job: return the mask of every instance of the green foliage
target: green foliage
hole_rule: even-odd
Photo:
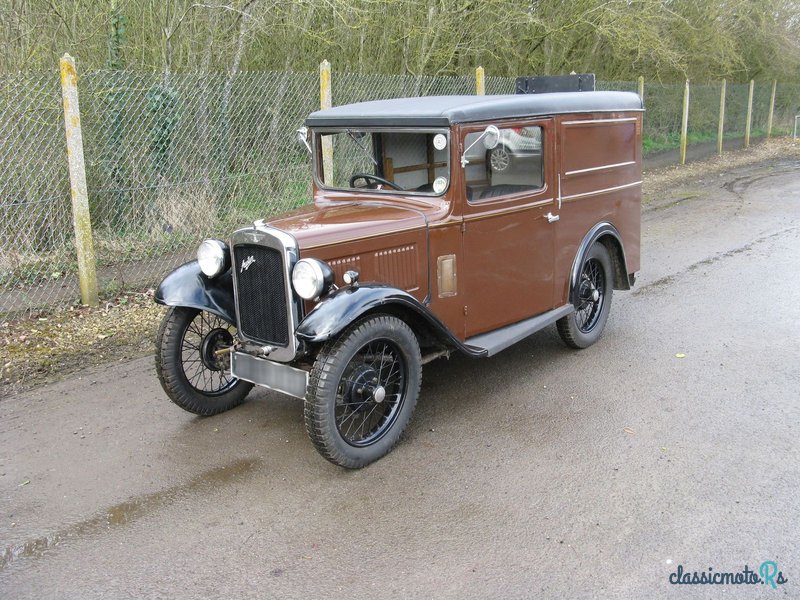
[[[125,68],[149,71],[313,71],[324,57],[332,62],[337,72],[425,75],[462,75],[481,63],[492,76],[592,71],[603,80],[632,80],[643,74],[648,81],[715,80],[747,81],[752,78],[794,80],[800,70],[800,2],[796,0],[536,0],[333,0],[225,0],[218,2],[131,0],[20,0],[0,12],[0,71],[52,68],[65,50],[78,57],[84,70],[101,67],[119,68],[124,59]]]
[[[156,85],[148,91],[147,96],[148,110],[152,117],[152,122],[150,134],[150,157],[156,173],[162,177],[166,177],[172,174],[173,166],[170,157],[170,151],[174,131],[178,125],[179,117],[177,109],[177,99],[175,91],[164,85]]]

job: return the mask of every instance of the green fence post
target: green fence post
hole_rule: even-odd
[[[680,164],[684,166],[686,159],[686,154],[688,138],[688,118],[690,94],[689,79],[686,79],[683,98],[683,105],[681,131],[680,142]]]
[[[773,123],[774,109],[776,96],[776,92],[777,80],[773,80],[773,83],[771,93],[770,103],[768,115],[767,135],[768,140],[771,136],[771,134]]]
[[[475,69],[476,91],[476,95],[485,95],[485,74],[484,69],[481,65]]]
[[[91,220],[88,200],[77,84],[77,74],[74,59],[66,53],[60,60],[60,78],[62,93],[72,205],[72,211],[81,298],[82,303],[93,307],[99,305],[96,269],[96,260],[93,244]]]
[[[726,79],[723,79],[721,88],[720,97],[719,120],[717,142],[717,151],[718,155],[723,155],[724,123],[725,114],[726,92]]]
[[[750,138],[752,117],[752,108],[754,89],[754,80],[750,80],[747,109],[745,135],[744,146],[745,148],[749,147],[750,142]]]
[[[323,60],[320,66],[320,104],[321,110],[332,108],[331,79],[331,65],[327,60]],[[322,143],[323,174],[326,181],[331,182],[333,173],[333,148],[330,136],[322,136]]]

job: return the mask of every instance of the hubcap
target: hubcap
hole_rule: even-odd
[[[373,397],[376,403],[380,403],[383,402],[386,396],[386,391],[384,387],[378,386],[373,392]]]
[[[202,341],[201,358],[205,367],[215,371],[220,371],[226,369],[228,365],[228,359],[217,355],[218,351],[233,345],[233,338],[231,334],[227,329],[217,328],[210,331]]]

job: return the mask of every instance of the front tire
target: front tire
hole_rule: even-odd
[[[374,315],[356,322],[336,339],[327,341],[317,356],[309,380],[304,409],[306,429],[313,443],[322,456],[334,464],[353,469],[364,467],[388,453],[396,443],[407,425],[415,408],[421,383],[421,356],[418,342],[412,330],[401,319],[384,315]]]
[[[609,314],[613,292],[613,274],[610,255],[606,246],[598,242],[591,247],[584,258],[578,282],[578,289],[574,290],[576,299],[575,311],[557,321],[557,328],[560,336],[566,345],[575,349],[583,349],[595,343],[601,336]]]
[[[203,416],[212,416],[240,405],[254,385],[234,378],[230,375],[230,354],[217,355],[217,351],[233,346],[235,328],[219,317],[208,312],[186,307],[171,307],[164,318],[157,337],[156,360],[156,372],[163,388],[171,400],[186,411]]]

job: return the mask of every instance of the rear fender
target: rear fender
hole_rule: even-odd
[[[236,317],[232,278],[230,270],[214,278],[209,278],[203,274],[196,260],[182,265],[166,276],[159,286],[155,294],[155,302],[162,305],[195,308],[207,311],[220,317],[232,324],[237,324]]]
[[[572,304],[578,307],[579,301],[578,294],[580,273],[586,256],[594,243],[599,241],[608,247],[614,271],[614,289],[621,290],[630,289],[630,281],[628,277],[627,263],[621,236],[616,228],[608,222],[602,222],[595,225],[585,236],[578,249],[571,269],[569,297]]]

